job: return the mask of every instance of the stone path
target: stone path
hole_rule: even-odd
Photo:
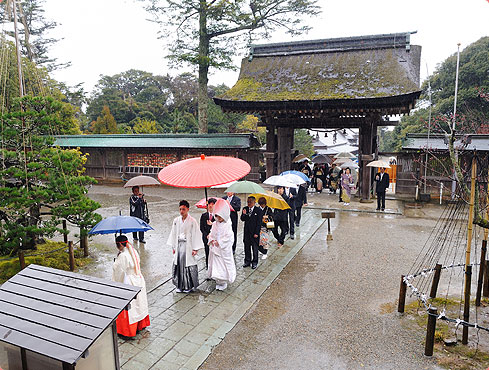
[[[196,293],[186,294],[176,293],[171,281],[164,282],[148,294],[148,298],[151,326],[137,335],[135,339],[127,340],[119,339],[119,351],[121,368],[125,370],[134,369],[140,370],[147,369],[197,369],[206,359],[214,348],[237,323],[253,305],[324,222],[320,214],[320,210],[303,210],[302,226],[296,229],[296,240],[288,239],[282,248],[277,249],[275,241],[269,251],[268,260],[260,260],[257,270],[241,268],[243,261],[242,236],[238,234],[238,248],[236,256],[237,276],[236,280],[225,292],[215,291],[215,283],[205,281],[206,274],[205,269],[201,269],[199,281],[204,281]]]

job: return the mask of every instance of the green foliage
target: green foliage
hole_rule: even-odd
[[[151,73],[133,69],[111,76],[102,76],[95,87],[92,97],[88,100],[87,115],[93,122],[101,113],[104,106],[108,106],[113,114],[116,121],[120,123],[124,123],[128,124],[132,121],[137,118],[153,120],[160,122],[164,119],[168,109],[167,103],[170,98],[170,90],[171,78],[167,76],[155,76]]]
[[[240,132],[252,133],[257,136],[261,144],[264,144],[266,141],[266,127],[258,127],[259,120],[257,116],[252,115],[248,115],[237,125],[237,131]]]
[[[309,157],[311,157],[314,153],[314,147],[312,142],[312,138],[307,132],[307,130],[303,129],[297,129],[295,130],[294,131],[294,148],[299,151],[299,153],[303,154]]]
[[[59,242],[48,241],[37,246],[36,251],[25,255],[25,260],[26,266],[34,264],[69,271],[69,262],[67,248],[65,243]],[[7,260],[0,260],[0,285],[20,271],[20,264],[18,258],[15,258]],[[91,260],[88,258],[83,258],[83,252],[75,248],[75,267],[81,267],[87,264]]]
[[[79,124],[80,126],[81,107],[83,103],[81,96],[83,90],[73,91],[65,85],[51,79],[45,68],[38,67],[26,58],[21,58],[24,81],[24,90],[25,94],[35,96],[35,95],[50,96],[62,102],[61,107],[58,113],[62,126],[52,127],[52,134],[80,134]],[[0,89],[0,104],[8,111],[15,109],[14,100],[20,96],[17,67],[16,51],[13,43],[6,41],[0,38],[0,45],[4,58],[5,68],[0,69],[0,79],[4,85],[5,89]]]
[[[88,102],[87,115],[93,122],[101,116],[104,106],[108,106],[118,125],[117,132],[122,133],[153,133],[158,132],[181,133],[198,133],[197,112],[197,94],[198,82],[194,75],[186,72],[175,77],[154,75],[145,71],[130,70],[113,76],[102,76],[98,83],[94,92]],[[223,93],[230,88],[222,84],[217,86],[209,86],[208,90],[209,124],[209,132],[214,133],[234,132],[238,123],[244,119],[245,114],[225,113],[214,102],[212,98]],[[140,122],[155,122],[154,128],[142,128]],[[97,133],[90,128],[85,128],[86,133]],[[79,95],[74,94],[73,101],[77,104]]]
[[[489,100],[487,96],[489,88],[489,37],[484,37],[464,48],[460,55],[459,85],[457,103],[457,124],[456,129],[458,133],[489,133]],[[430,78],[432,94],[432,132],[449,132],[453,113],[456,66],[456,53],[441,63]],[[392,132],[388,133],[380,149],[384,151],[390,151],[399,150],[407,133],[427,132],[429,109],[425,107],[419,109],[409,116],[404,116],[399,124]],[[429,97],[428,80],[423,85],[422,103],[426,104]]]
[[[156,124],[158,123],[155,121],[144,120],[139,118],[138,117],[137,122],[134,123],[133,129],[134,133],[139,134],[154,134],[158,133],[158,130]]]
[[[33,248],[40,238],[53,236],[58,230],[62,219],[66,219],[73,224],[87,229],[102,218],[94,212],[100,205],[86,197],[88,191],[87,186],[95,183],[94,179],[83,175],[86,158],[80,151],[72,149],[66,150],[52,146],[54,140],[52,136],[53,127],[67,125],[61,120],[63,104],[51,98],[33,97],[27,96],[14,102],[16,108],[1,117],[3,124],[2,139],[0,178],[0,254],[15,253],[18,248]]]
[[[92,122],[92,133],[97,134],[114,134],[118,133],[117,124],[115,120],[113,115],[112,115],[108,106],[104,106],[102,110],[101,114],[96,121]]]
[[[155,22],[159,23],[162,27],[161,37],[166,40],[169,50],[169,58],[173,65],[180,67],[182,63],[188,64],[198,70],[199,92],[198,96],[199,106],[199,132],[208,132],[207,88],[209,68],[226,69],[235,69],[232,59],[242,47],[250,44],[254,38],[269,37],[274,30],[282,28],[292,35],[299,35],[310,29],[301,22],[306,19],[319,13],[317,0],[256,0],[252,1],[244,0],[227,1],[187,0],[140,0],[146,2],[146,9],[153,15]]]

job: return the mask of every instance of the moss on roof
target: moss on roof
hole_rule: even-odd
[[[224,100],[245,101],[325,100],[330,99],[345,99],[385,97],[406,94],[419,90],[420,46],[411,46],[409,51],[404,48],[388,48],[384,49],[313,53],[298,55],[254,57],[250,62],[247,58],[242,61],[239,79],[236,84],[219,98]]]

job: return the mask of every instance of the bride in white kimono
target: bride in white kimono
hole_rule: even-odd
[[[116,245],[119,250],[119,253],[113,264],[112,280],[118,282],[142,288],[134,300],[131,301],[129,310],[123,310],[116,320],[116,325],[118,334],[128,337],[134,337],[137,332],[150,325],[148,310],[148,306],[145,280],[141,272],[139,255],[129,242],[125,235],[121,235],[116,238]]]
[[[216,290],[222,290],[226,289],[228,283],[233,283],[236,277],[236,268],[232,248],[234,241],[234,235],[230,218],[230,207],[228,202],[223,199],[218,199],[215,204],[214,208],[214,212],[216,220],[213,224],[209,236],[209,244],[210,248],[209,255],[209,264],[208,273],[210,278],[216,280]]]

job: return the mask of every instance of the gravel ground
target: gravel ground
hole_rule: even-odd
[[[436,369],[435,360],[423,356],[423,333],[403,327],[395,309],[395,304],[398,294],[400,274],[408,270],[434,224],[434,220],[419,219],[373,214],[338,213],[335,221],[334,240],[326,245],[326,223],[285,269],[280,276],[247,314],[215,349],[201,368],[206,369],[384,369]]]

